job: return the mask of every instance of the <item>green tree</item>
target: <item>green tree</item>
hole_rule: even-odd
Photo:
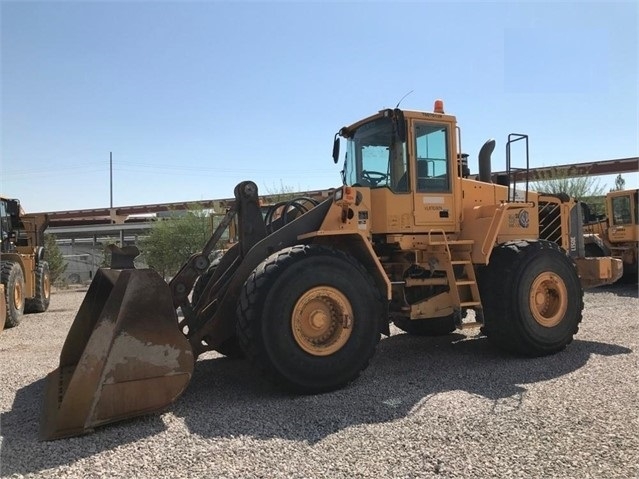
[[[299,190],[289,185],[285,185],[280,179],[280,186],[274,185],[271,187],[266,186],[264,189],[266,191],[266,195],[261,194],[260,196],[265,196],[267,201],[270,203],[277,203],[283,201],[287,201],[299,196],[300,196]]]
[[[547,174],[539,174],[535,181],[531,185],[531,189],[540,192],[552,194],[564,193],[579,200],[587,198],[602,196],[605,194],[605,188],[599,184],[599,179],[589,176],[572,177],[566,172],[556,169],[551,169]]]
[[[50,277],[51,283],[54,283],[66,270],[68,266],[59,248],[54,235],[45,233],[44,238],[44,249],[45,247],[44,259],[49,263]]]
[[[174,275],[189,257],[202,249],[211,234],[211,222],[210,217],[201,207],[184,212],[176,212],[170,217],[157,220],[148,236],[140,241],[140,250],[147,265],[155,270],[165,278]]]

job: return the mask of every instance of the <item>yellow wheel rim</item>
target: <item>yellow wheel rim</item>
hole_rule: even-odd
[[[13,293],[13,302],[14,308],[18,310],[22,309],[23,301],[23,291],[22,284],[18,282],[16,282]]]
[[[548,272],[544,272],[535,278],[530,289],[530,308],[534,318],[537,323],[544,327],[553,327],[559,324],[565,316],[568,306],[568,297],[566,287],[562,279],[554,273]]]
[[[50,297],[51,287],[49,274],[45,274],[43,280],[43,294],[45,299],[47,299]]]
[[[298,345],[306,352],[315,356],[326,356],[334,353],[342,348],[351,336],[353,323],[353,311],[349,300],[341,292],[334,288],[326,286],[313,288],[302,295],[294,307],[291,321],[291,325],[294,338]]]

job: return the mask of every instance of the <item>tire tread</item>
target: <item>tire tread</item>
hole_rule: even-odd
[[[539,344],[525,334],[517,318],[511,292],[520,279],[516,275],[524,265],[532,261],[547,250],[555,251],[565,257],[577,279],[578,275],[575,262],[563,252],[556,243],[542,240],[536,241],[522,241],[506,242],[494,248],[489,265],[478,268],[478,282],[484,310],[484,326],[481,331],[497,346],[509,352],[531,356],[541,356],[554,353],[565,348],[577,333],[582,319],[583,301],[583,290],[580,285],[578,298],[568,298],[569,308],[578,308],[578,315],[574,324],[570,325],[569,338],[562,344],[558,346]]]
[[[253,365],[274,383],[287,390],[297,393],[315,393],[333,390],[343,386],[357,378],[368,365],[375,350],[375,345],[371,350],[369,356],[363,359],[361,366],[355,375],[328,387],[321,386],[313,387],[302,386],[289,380],[279,373],[268,354],[261,338],[261,314],[265,295],[263,291],[279,277],[287,267],[307,257],[318,255],[324,255],[349,264],[357,269],[362,276],[369,284],[370,290],[375,292],[382,312],[383,299],[371,276],[360,263],[348,254],[340,250],[330,247],[312,244],[310,245],[298,245],[286,248],[272,255],[262,262],[249,276],[246,281],[239,298],[237,310],[238,319],[237,326],[237,334],[242,348]],[[380,340],[378,333],[376,344]]]

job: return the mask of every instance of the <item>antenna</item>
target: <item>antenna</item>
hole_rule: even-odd
[[[406,97],[412,93],[413,93],[414,90],[411,90],[402,97],[397,104],[395,108],[398,108],[400,104]]]

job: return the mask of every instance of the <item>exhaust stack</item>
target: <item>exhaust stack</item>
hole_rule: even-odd
[[[481,148],[478,155],[479,171],[479,180],[488,183],[492,183],[492,179],[491,177],[492,173],[491,168],[491,156],[494,150],[496,143],[494,139],[488,139]]]

